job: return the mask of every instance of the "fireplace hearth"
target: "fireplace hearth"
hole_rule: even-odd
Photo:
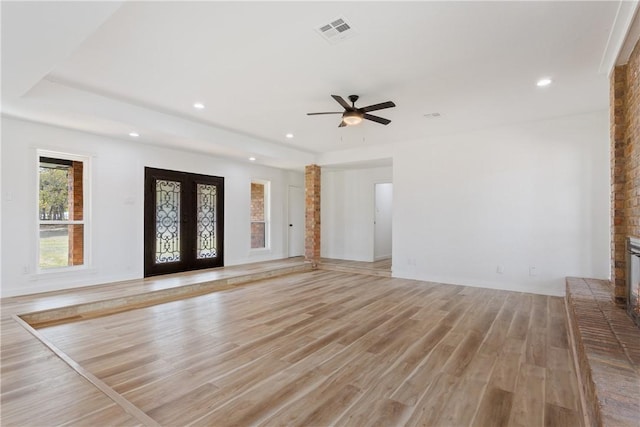
[[[638,327],[640,327],[640,238],[628,237],[627,242],[627,296],[626,303],[627,311],[629,315]]]

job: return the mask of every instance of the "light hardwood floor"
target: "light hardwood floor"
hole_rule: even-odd
[[[112,400],[79,375],[42,343],[23,328],[13,319],[13,315],[129,296],[227,278],[232,279],[254,274],[259,275],[275,270],[290,268],[304,262],[300,257],[281,260],[169,275],[54,292],[1,299],[0,344],[0,426],[37,426],[64,425],[92,426],[113,425],[140,425],[140,421],[125,411]]]
[[[39,331],[75,361],[161,425],[387,425],[570,426],[582,424],[576,380],[567,340],[564,305],[562,298],[318,270],[266,280],[244,287],[89,320],[43,328]],[[37,420],[49,420],[49,424],[89,425],[97,417],[122,426],[139,422],[114,405],[106,405],[102,395],[59,362],[51,365],[52,383],[36,385],[51,388],[51,402],[26,404],[30,379],[10,376],[33,357],[56,358],[35,341],[13,337],[15,345],[3,346],[2,387],[2,425],[40,425]],[[48,412],[48,418],[29,418],[30,408],[34,415]],[[15,328],[10,332],[21,336],[27,332]]]

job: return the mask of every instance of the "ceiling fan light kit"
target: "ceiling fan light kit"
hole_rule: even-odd
[[[346,125],[350,126],[360,124],[363,119],[363,115],[355,111],[348,111],[343,114],[343,121]]]
[[[338,127],[352,126],[361,123],[363,119],[365,119],[385,125],[387,125],[392,121],[385,118],[379,117],[374,115],[368,114],[368,112],[395,107],[395,104],[391,101],[389,101],[360,108],[355,107],[355,102],[359,99],[359,95],[351,95],[348,97],[351,102],[350,106],[341,96],[335,95],[330,95],[344,108],[344,112],[330,112],[308,113],[306,114],[309,115],[342,114],[342,120]]]

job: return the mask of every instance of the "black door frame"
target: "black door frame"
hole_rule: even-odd
[[[144,277],[208,268],[212,268],[224,266],[224,178],[220,177],[145,167],[144,226]],[[180,217],[180,261],[159,264],[155,264],[156,226],[156,191],[155,184],[157,179],[181,182]],[[216,185],[216,221],[215,234],[217,242],[216,257],[212,258],[197,259],[196,254],[197,232],[196,227],[197,203],[196,188],[197,184]]]

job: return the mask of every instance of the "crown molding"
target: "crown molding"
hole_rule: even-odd
[[[625,1],[623,0],[619,2],[617,13],[611,28],[609,36],[599,68],[600,73],[609,75],[615,66],[624,64],[627,62],[633,48],[640,37],[640,15],[638,12],[640,9],[640,1]]]

